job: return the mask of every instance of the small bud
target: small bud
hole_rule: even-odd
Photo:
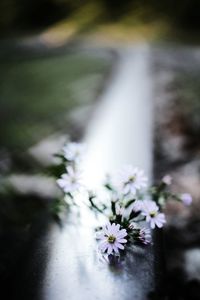
[[[170,175],[166,175],[162,178],[162,182],[168,186],[171,185],[172,181],[172,177]]]
[[[180,198],[184,205],[189,206],[191,205],[192,201],[192,196],[190,194],[186,193],[182,194]]]

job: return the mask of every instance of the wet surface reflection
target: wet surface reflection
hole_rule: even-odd
[[[149,77],[149,64],[150,52],[147,46],[128,48],[120,53],[118,65],[109,86],[102,95],[94,117],[88,125],[86,132],[85,139],[88,149],[83,167],[87,172],[83,173],[85,184],[95,189],[103,180],[106,172],[111,172],[127,163],[142,167],[151,178],[151,136],[152,132],[151,113],[151,102],[152,83]],[[69,218],[67,223],[59,234],[55,235],[55,241],[51,251],[51,257],[47,269],[44,288],[44,298],[50,300],[56,299],[60,300],[69,299],[122,299],[126,300],[133,299],[145,299],[154,286],[155,279],[153,247],[144,248],[138,247],[129,250],[120,262],[115,261],[109,262],[100,258],[97,252],[97,243],[94,237],[94,230],[98,223],[87,209],[82,206],[79,219],[73,213]],[[142,80],[145,81],[145,89],[141,89]],[[142,142],[140,136],[141,132],[146,137]],[[145,123],[140,121],[145,115]],[[141,127],[139,135],[137,126]],[[134,141],[131,140],[134,135]]]
[[[119,260],[105,258],[98,254],[94,228],[96,228],[90,224],[97,223],[90,211],[86,209],[84,213],[79,216],[72,214],[68,216],[68,220],[62,229],[54,228],[55,232],[53,241],[53,245],[50,251],[50,260],[46,270],[43,292],[44,299],[56,299],[60,300],[69,299],[113,299],[113,297],[116,299],[145,299],[146,295],[153,289],[154,283],[154,257],[152,247],[143,248],[135,246],[134,248],[127,250],[127,253]],[[90,218],[91,222],[85,222],[85,217]]]

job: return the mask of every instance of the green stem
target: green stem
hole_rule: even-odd
[[[100,213],[104,214],[102,213],[104,213],[103,210],[102,210],[94,203],[92,199],[94,198],[90,197],[89,196],[89,201],[91,205],[90,209],[91,207]]]

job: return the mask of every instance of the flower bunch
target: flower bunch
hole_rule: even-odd
[[[79,168],[79,164],[82,158],[84,152],[85,146],[82,144],[74,142],[70,142],[65,145],[62,150],[60,154],[56,155],[61,158],[62,163],[62,170],[64,170],[65,171],[58,175],[60,175],[57,181],[58,186],[62,189],[65,195],[65,201],[69,198],[73,201],[75,193],[81,192],[83,186],[81,172]]]
[[[181,202],[187,206],[191,204],[192,200],[191,195],[186,193],[182,194],[175,194],[170,191],[170,186],[172,182],[172,178],[168,175],[164,176],[160,182],[156,185],[148,186],[148,180],[143,170],[129,166],[125,166],[119,173],[112,177],[108,177],[103,187],[105,189],[107,197],[104,199],[99,198],[96,194],[87,191],[88,198],[87,204],[89,208],[96,212],[104,214],[108,219],[107,224],[97,230],[96,236],[99,241],[99,250],[103,253],[110,255],[119,255],[129,244],[138,244],[147,245],[151,243],[151,234],[153,229],[158,228],[162,228],[166,222],[166,217],[163,210],[168,200],[172,199]],[[83,188],[79,165],[84,153],[85,146],[82,144],[71,142],[66,144],[59,155],[61,159],[64,172],[60,174],[57,183],[63,191],[66,202],[70,199],[72,204],[76,193],[81,193]]]

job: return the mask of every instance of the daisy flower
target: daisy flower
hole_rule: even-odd
[[[137,190],[139,190],[144,187],[146,187],[147,181],[146,175],[145,177],[144,174],[143,170],[140,170],[131,166],[126,166],[122,171],[118,179],[118,185],[120,190],[125,194],[130,194],[128,193],[135,194]]]
[[[69,161],[79,162],[80,161],[85,149],[85,145],[81,143],[74,142],[70,142],[72,143],[69,143],[65,146],[63,148],[64,157]]]
[[[142,213],[141,214],[146,217],[146,222],[150,223],[150,226],[153,230],[156,226],[159,228],[163,227],[163,224],[167,221],[165,220],[165,216],[163,213],[159,213],[159,208],[154,201],[148,200],[144,200],[143,203]]]
[[[57,184],[62,188],[65,193],[72,193],[78,191],[79,191],[82,186],[80,172],[76,171],[76,173],[73,168],[69,166],[66,168],[67,172],[68,173],[62,174],[61,178],[57,180]]]
[[[149,228],[140,228],[136,222],[132,222],[131,224],[130,222],[129,228],[134,231],[134,238],[139,241],[146,245],[151,243],[151,232]]]
[[[143,202],[145,201],[141,200],[137,200],[131,205],[131,209],[135,212],[143,211],[142,210],[143,206]]]
[[[102,230],[98,235],[97,238],[101,240],[100,241],[99,248],[101,252],[107,252],[108,255],[113,254],[119,254],[119,249],[122,250],[124,250],[124,246],[123,244],[127,243],[127,239],[124,238],[127,236],[127,233],[125,229],[120,229],[120,225],[118,224],[113,223],[113,224],[108,223]]]
[[[182,194],[180,198],[184,205],[188,206],[191,205],[192,201],[192,196],[190,194],[186,193]]]
[[[141,228],[140,230],[139,228],[138,239],[145,245],[150,244],[151,242],[151,233],[150,229],[146,228]]]
[[[116,215],[120,215],[123,216],[125,212],[125,208],[118,203],[117,203],[115,207],[116,211]]]
[[[131,213],[132,213],[132,211],[136,213],[139,213],[142,209],[143,201],[141,200],[135,200],[129,207],[125,208],[124,209],[123,214],[122,216],[127,219],[129,218]]]

